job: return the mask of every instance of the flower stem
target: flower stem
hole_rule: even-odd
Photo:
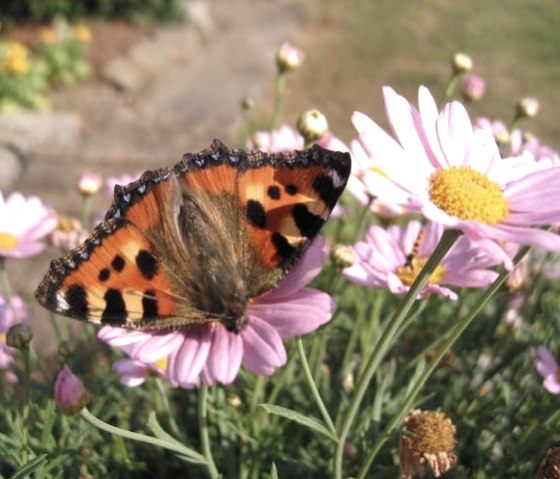
[[[511,271],[503,271],[489,287],[479,298],[469,313],[442,335],[445,339],[434,357],[428,364],[422,373],[416,380],[402,404],[385,428],[376,441],[358,475],[356,479],[364,479],[371,465],[377,454],[390,435],[393,430],[403,419],[410,409],[417,396],[441,360],[465,330],[506,280]],[[515,258],[514,263],[516,264],[527,254],[530,249],[529,247],[524,247]]]
[[[418,295],[436,268],[459,237],[462,232],[454,230],[446,230],[442,236],[435,250],[417,277],[399,306],[384,327],[367,361],[363,372],[357,382],[355,392],[348,411],[342,422],[339,434],[339,441],[336,446],[333,463],[333,478],[342,479],[342,466],[344,445],[356,417],[362,401],[369,387],[372,377],[392,344],[396,335]]]
[[[81,221],[81,225],[83,229],[87,231],[89,227],[89,221],[91,209],[91,195],[82,195],[83,200],[82,202]]]
[[[25,463],[29,460],[28,451],[28,432],[29,420],[30,398],[30,348],[28,343],[21,350],[24,365],[23,384],[22,413],[22,449],[23,463]]]
[[[449,101],[455,92],[457,86],[460,79],[460,74],[453,74],[446,85],[443,97],[440,103],[440,105],[442,105]]]
[[[318,390],[309,367],[304,347],[301,338],[297,338],[296,341],[297,348],[303,368],[304,374],[316,403],[327,426],[330,432],[336,437],[337,433],[336,429],[332,420]]]
[[[220,476],[213,459],[211,451],[208,427],[207,407],[208,405],[208,387],[202,382],[199,389],[198,404],[198,414],[200,437],[202,451],[206,461],[207,471],[210,478],[216,479]]]
[[[15,323],[19,322],[18,319],[16,309],[12,302],[12,289],[7,270],[5,266],[5,259],[0,256],[0,273],[2,284],[6,298],[6,302],[8,306],[11,310],[13,314]]]
[[[94,416],[87,408],[83,408],[81,411],[81,416],[94,426],[103,431],[125,438],[164,448],[188,457],[202,464],[206,464],[205,458],[192,450],[183,446],[179,443],[171,442],[154,437],[126,430],[109,424]]]
[[[275,99],[272,113],[270,123],[270,130],[272,130],[276,127],[281,109],[284,97],[285,87],[286,82],[284,73],[278,72],[276,76],[275,83]]]

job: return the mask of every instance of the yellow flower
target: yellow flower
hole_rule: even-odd
[[[7,71],[20,76],[25,75],[29,69],[28,56],[28,50],[24,45],[18,42],[10,42],[5,47],[3,63],[3,68]]]
[[[91,42],[92,38],[92,33],[90,29],[85,25],[81,24],[74,26],[73,33],[75,38],[79,41],[83,43],[87,43]]]
[[[53,44],[55,43],[57,39],[55,31],[51,28],[45,27],[40,30],[39,37],[41,43],[48,44]]]

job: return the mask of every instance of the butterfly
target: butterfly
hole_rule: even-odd
[[[113,202],[104,219],[82,245],[61,258],[52,261],[49,270],[34,294],[41,305],[58,314],[103,325],[146,330],[172,330],[215,321],[222,323],[228,331],[239,333],[246,323],[245,308],[252,299],[274,288],[300,258],[329,216],[346,185],[351,169],[351,159],[348,153],[330,151],[315,145],[310,149],[283,154],[271,154],[230,149],[217,139],[210,147],[197,154],[186,154],[176,166],[146,172],[137,180],[124,187],[116,185]]]

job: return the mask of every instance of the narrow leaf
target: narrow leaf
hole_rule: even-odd
[[[18,469],[11,477],[11,479],[21,479],[27,476],[41,467],[47,460],[47,454],[41,454],[25,464]]]
[[[272,464],[271,471],[269,477],[269,479],[279,479],[277,469],[274,462]]]
[[[280,416],[295,422],[322,434],[336,442],[337,438],[332,435],[323,422],[316,418],[304,415],[296,411],[279,406],[268,404],[259,404],[263,409],[272,414]]]

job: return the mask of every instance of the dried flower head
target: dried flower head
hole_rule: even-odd
[[[435,477],[439,477],[443,473],[451,469],[457,463],[457,456],[451,452],[456,444],[455,434],[456,430],[452,422],[442,411],[424,411],[416,408],[405,419],[403,423],[404,434],[400,437],[399,449],[401,474],[403,478],[410,479],[415,471],[423,478],[425,474],[425,463],[429,465]]]
[[[21,350],[27,348],[33,337],[33,333],[31,328],[27,324],[18,323],[11,327],[8,331],[6,335],[6,342],[7,346],[17,349]]]
[[[547,452],[540,463],[536,474],[534,479],[560,479],[560,447],[551,447]]]

